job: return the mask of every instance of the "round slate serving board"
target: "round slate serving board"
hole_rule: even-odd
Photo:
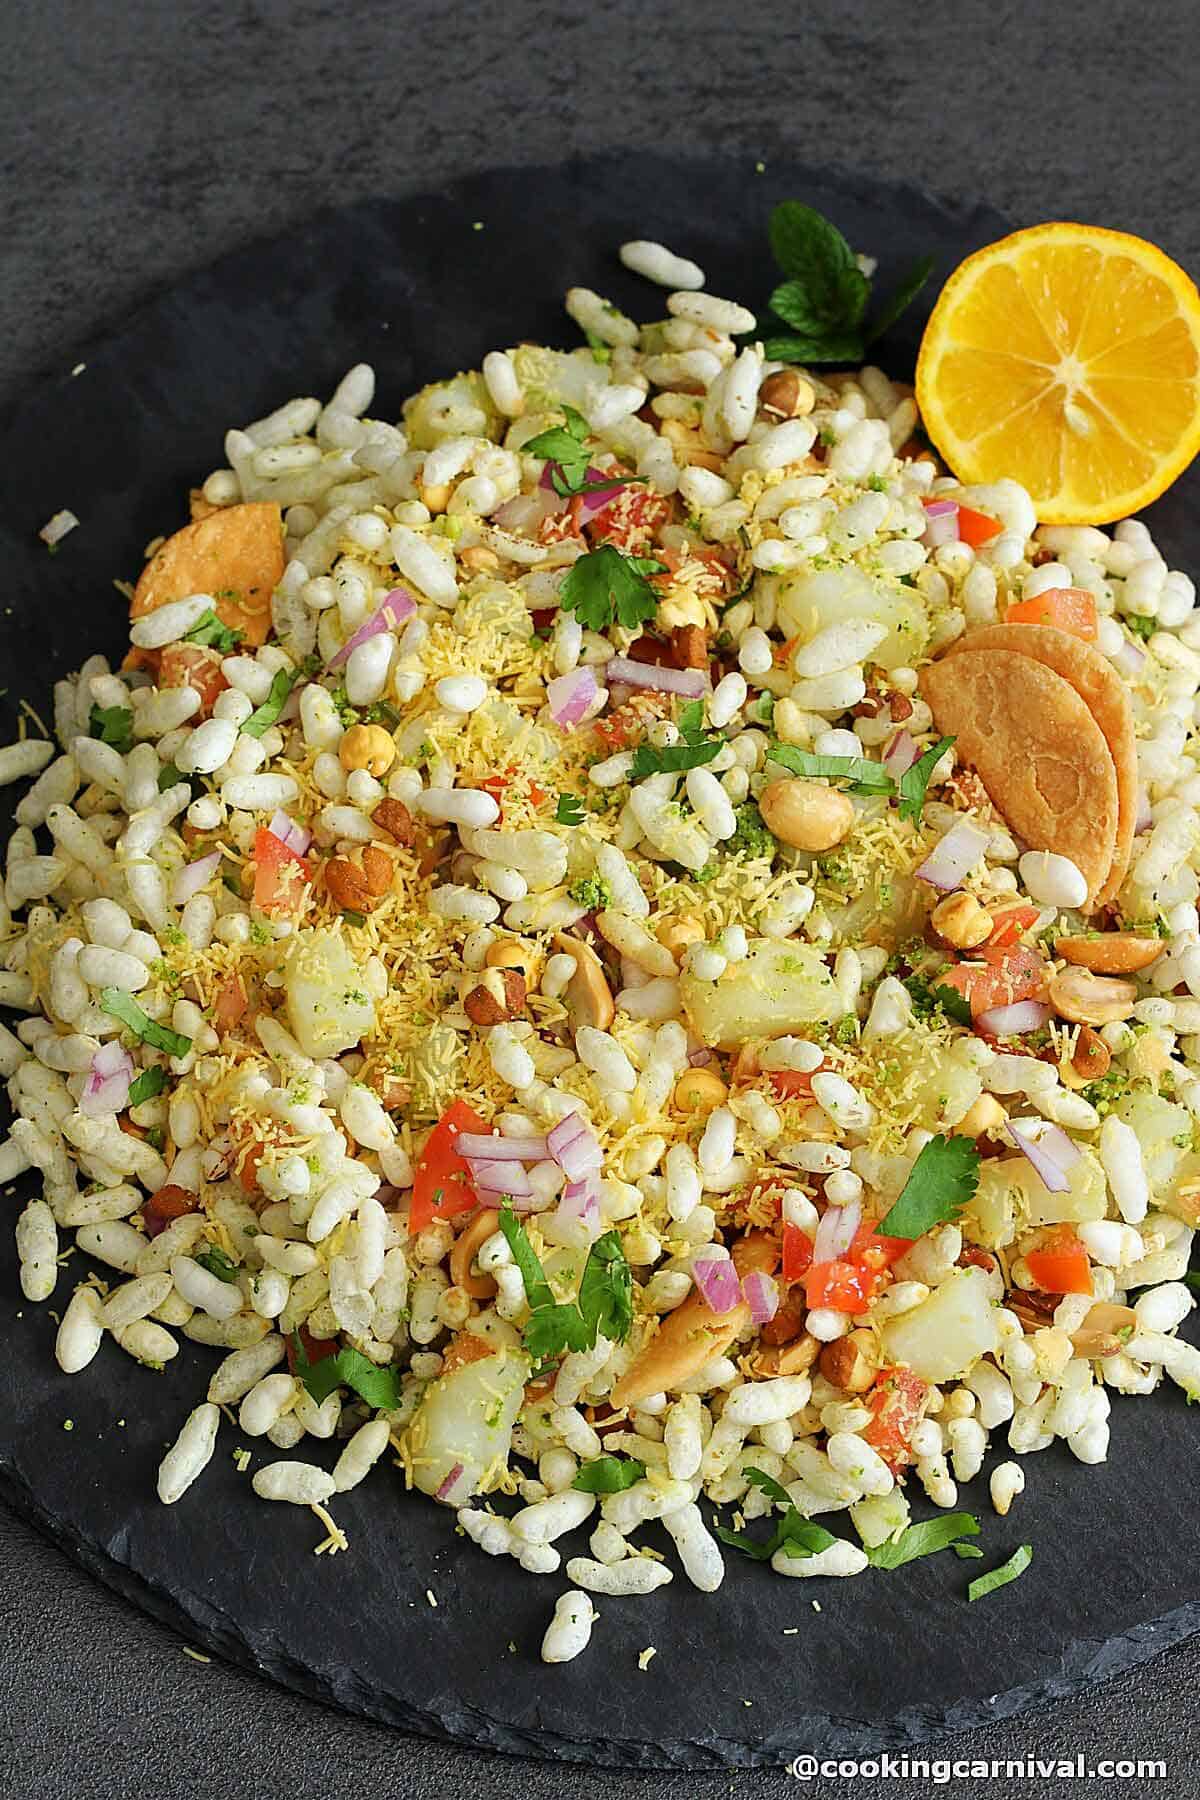
[[[403,1494],[397,1474],[382,1469],[334,1506],[351,1544],[349,1555],[314,1557],[320,1529],[309,1512],[257,1502],[230,1457],[242,1439],[224,1425],[213,1464],[180,1505],[164,1509],[153,1496],[156,1463],[205,1385],[215,1354],[189,1345],[161,1376],[142,1371],[109,1342],[83,1376],[63,1377],[52,1360],[54,1318],[20,1301],[11,1231],[0,1231],[0,1493],[101,1579],[196,1642],[303,1692],[387,1723],[514,1753],[643,1768],[773,1764],[802,1749],[848,1754],[912,1742],[1068,1694],[1153,1655],[1200,1625],[1200,1586],[1191,1563],[1194,1424],[1176,1390],[1115,1406],[1110,1462],[1085,1470],[1058,1446],[1029,1463],[1029,1488],[1006,1522],[994,1517],[980,1481],[960,1496],[982,1519],[983,1564],[945,1555],[846,1583],[788,1581],[735,1555],[719,1596],[700,1597],[682,1579],[645,1600],[603,1601],[589,1653],[552,1671],[538,1661],[540,1639],[563,1578],[533,1578],[457,1539],[444,1510]],[[48,717],[50,682],[99,647],[118,657],[125,642],[124,608],[110,580],[137,574],[143,544],[186,520],[185,489],[222,462],[222,434],[298,393],[326,394],[352,361],[376,365],[380,416],[396,415],[405,394],[519,338],[575,342],[560,299],[570,284],[589,284],[641,317],[657,310],[654,291],[619,268],[614,247],[628,236],[659,237],[702,262],[713,290],[761,304],[774,283],[764,225],[775,201],[798,196],[833,217],[857,247],[879,257],[882,288],[915,256],[933,252],[938,283],[963,256],[1009,228],[990,207],[943,202],[903,184],[814,167],[615,156],[551,168],[486,173],[434,194],[322,213],[287,236],[237,252],[154,300],[110,338],[78,354],[85,371],[46,382],[0,431],[2,734],[10,738],[22,695]],[[1200,565],[1194,475],[1157,508],[1151,524],[1172,562]],[[966,1581],[1029,1540],[1034,1564],[1021,1581],[968,1607]],[[919,305],[877,352],[892,374],[909,374],[923,315]],[[83,522],[52,558],[33,534],[62,505]],[[59,1279],[57,1309],[82,1269],[77,1257]],[[642,1673],[637,1654],[652,1644],[658,1653]],[[3,1203],[11,1219],[28,1187]]]

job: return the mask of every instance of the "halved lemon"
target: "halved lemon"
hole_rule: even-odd
[[[950,277],[934,309],[920,346],[915,391],[926,430],[954,473],[967,484],[1013,476],[1027,488],[1044,523],[1106,523],[1132,514],[1159,496],[1200,451],[1200,295],[1191,278],[1156,246],[1130,234],[1062,221],[1015,232],[969,257]]]

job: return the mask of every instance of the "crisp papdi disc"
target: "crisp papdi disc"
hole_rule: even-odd
[[[1032,624],[997,624],[969,632],[951,648],[950,656],[968,649],[990,650],[1008,649],[1033,657],[1068,681],[1088,707],[1107,743],[1114,762],[1118,796],[1117,834],[1112,868],[1095,901],[1098,908],[1114,900],[1127,874],[1137,817],[1139,784],[1132,710],[1127,688],[1106,657],[1095,647],[1055,627]]]
[[[921,675],[921,690],[930,705],[938,731],[954,736],[958,758],[977,771],[1000,815],[1030,847],[1065,855],[1079,867],[1088,885],[1087,910],[1092,909],[1112,867],[1119,809],[1115,767],[1105,737],[1073,685],[1035,658],[1011,651],[964,649],[928,667]]]
[[[242,631],[247,645],[260,646],[265,642],[271,625],[271,598],[284,570],[283,530],[279,507],[273,503],[251,502],[223,508],[191,523],[165,541],[146,565],[137,583],[130,616],[137,619],[169,602],[198,594],[213,595],[215,612],[225,626]]]

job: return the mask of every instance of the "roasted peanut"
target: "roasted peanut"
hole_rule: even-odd
[[[773,1318],[761,1327],[759,1335],[761,1344],[776,1348],[792,1342],[800,1335],[807,1309],[805,1291],[802,1283],[796,1283],[786,1291]]]
[[[672,1096],[672,1104],[677,1111],[690,1115],[705,1115],[724,1103],[728,1095],[728,1089],[724,1081],[713,1071],[704,1066],[685,1071],[676,1082]]]
[[[677,1308],[666,1315],[660,1327],[614,1386],[610,1398],[614,1409],[634,1405],[649,1394],[675,1390],[713,1357],[723,1353],[750,1322],[750,1306],[742,1300],[727,1314],[716,1316],[696,1289]],[[771,1274],[778,1262],[778,1244],[767,1233],[750,1232],[733,1247],[732,1255],[739,1277],[756,1270]]]
[[[931,922],[939,937],[947,944],[960,949],[975,948],[987,941],[993,928],[993,920],[973,894],[960,890],[944,897],[933,909]]]
[[[379,1098],[385,1110],[391,1112],[398,1111],[407,1106],[412,1096],[411,1084],[400,1076],[378,1065],[369,1070],[365,1078],[366,1083]]]
[[[492,1209],[484,1209],[473,1218],[457,1238],[450,1254],[449,1270],[452,1283],[477,1300],[490,1298],[496,1291],[496,1283],[490,1276],[472,1272],[472,1263],[477,1252],[499,1227],[499,1213]]]
[[[788,368],[776,372],[766,378],[759,389],[759,401],[762,409],[781,418],[792,418],[805,416],[812,411],[815,401],[815,392],[810,383],[794,369]]]
[[[535,987],[542,960],[541,953],[536,945],[521,939],[509,938],[496,941],[489,946],[485,954],[485,965],[490,968],[516,970],[524,977],[527,990]]]
[[[375,901],[369,890],[364,872],[358,865],[343,857],[333,857],[325,864],[324,873],[326,890],[336,906],[343,911],[366,913],[373,908]]]
[[[462,566],[474,573],[493,572],[500,568],[500,560],[496,553],[486,546],[475,545],[466,547],[458,553],[458,559]]]
[[[1101,1078],[1106,1074],[1111,1062],[1111,1053],[1099,1034],[1090,1025],[1081,1025],[1069,1066],[1070,1076],[1060,1064],[1060,1073],[1068,1086],[1084,1086]]]
[[[588,1025],[600,1030],[607,1030],[615,1018],[615,1004],[599,957],[582,939],[560,932],[554,939],[555,951],[569,955],[575,960],[576,969],[563,994],[563,1001],[572,1030]]]
[[[706,935],[704,926],[698,920],[687,917],[675,917],[667,920],[659,926],[656,933],[659,943],[669,950],[677,963],[681,963],[690,944],[704,941]]]
[[[393,866],[390,858],[385,851],[374,845],[367,845],[362,851],[362,867],[368,893],[374,898],[382,897],[390,889],[393,875]]]
[[[822,1374],[833,1385],[848,1393],[864,1393],[872,1386],[878,1369],[878,1352],[874,1335],[869,1331],[861,1329],[853,1331],[843,1338],[826,1344],[819,1355],[819,1367]]]
[[[953,1134],[976,1138],[999,1129],[1007,1119],[1007,1114],[1003,1106],[994,1096],[985,1093],[980,1096],[952,1129]]]
[[[1139,972],[1155,961],[1164,950],[1163,941],[1157,937],[1147,938],[1128,933],[1109,933],[1094,938],[1078,937],[1059,938],[1055,943],[1055,954],[1070,964],[1101,975],[1124,975]]]
[[[1099,1302],[1091,1308],[1080,1325],[1071,1335],[1071,1342],[1076,1354],[1089,1359],[1106,1357],[1117,1354],[1131,1335],[1137,1330],[1137,1317],[1131,1308],[1110,1302]]]
[[[771,783],[760,793],[759,804],[763,820],[774,836],[790,846],[812,853],[820,853],[833,848],[844,839],[853,825],[855,812],[849,797],[834,788],[800,778],[786,778]]]
[[[490,1027],[516,1018],[524,1008],[526,997],[526,982],[519,970],[492,967],[467,978],[467,989],[463,1001],[464,1010],[473,1023],[482,1027]]]
[[[1137,989],[1132,982],[1098,976],[1083,968],[1070,967],[1050,978],[1048,998],[1057,1015],[1074,1023],[1088,1024],[1096,1027],[1126,1019],[1131,1015],[1137,1000]]]
[[[805,1331],[790,1344],[766,1348],[756,1352],[750,1360],[750,1370],[755,1379],[769,1379],[779,1376],[799,1374],[811,1368],[817,1360],[822,1347],[821,1342]]]
[[[402,845],[409,846],[414,842],[415,822],[409,809],[402,801],[388,797],[378,803],[371,814],[372,822]]]
[[[339,745],[339,759],[343,768],[350,772],[364,769],[377,779],[385,774],[395,760],[396,747],[391,735],[383,726],[356,724],[345,730]]]

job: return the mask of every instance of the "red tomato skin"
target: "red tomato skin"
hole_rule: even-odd
[[[977,952],[986,966],[964,963],[940,972],[938,984],[950,987],[963,994],[969,1003],[973,1019],[992,1009],[1027,999],[1040,999],[1044,996],[1046,979],[1046,962],[1036,951],[1020,945],[1010,948],[988,942]]]
[[[1023,932],[1033,925],[1039,916],[1039,908],[1018,905],[995,915],[992,931],[987,943],[990,948],[1005,948],[1016,944]]]
[[[158,680],[160,688],[192,687],[200,694],[201,706],[194,719],[198,721],[211,717],[213,705],[218,695],[230,685],[222,672],[220,655],[208,646],[176,644],[168,647],[162,652]]]
[[[783,1100],[812,1097],[812,1074],[793,1070],[774,1070],[767,1072],[770,1084],[777,1098]]]
[[[1035,1283],[1044,1292],[1059,1294],[1079,1293],[1091,1295],[1093,1288],[1089,1258],[1084,1243],[1065,1225],[1054,1233],[1041,1248],[1026,1252],[1024,1260]]]
[[[409,1222],[409,1234],[416,1234],[436,1218],[450,1218],[475,1208],[479,1202],[466,1162],[454,1149],[454,1140],[461,1131],[485,1135],[490,1128],[465,1101],[456,1100],[443,1114],[431,1133],[416,1166]],[[442,1197],[435,1203],[434,1196],[440,1188]]]
[[[807,1304],[811,1308],[828,1308],[856,1316],[865,1313],[869,1308],[874,1291],[874,1281],[870,1272],[850,1262],[836,1259],[811,1265],[804,1277]]]
[[[1097,635],[1097,613],[1095,599],[1087,590],[1071,588],[1047,589],[1029,599],[1016,602],[1007,608],[1004,622],[1049,625],[1088,642],[1095,642]]]
[[[254,855],[254,904],[263,912],[292,910],[300,898],[304,886],[311,878],[310,864],[266,827],[259,827],[255,834]]]
[[[908,1446],[912,1431],[919,1419],[928,1391],[928,1384],[903,1365],[881,1369],[866,1403],[874,1416],[862,1433],[863,1437],[879,1454],[895,1474],[914,1459]]]
[[[672,508],[669,498],[648,492],[645,488],[626,487],[620,490],[614,499],[584,522],[585,534],[593,545],[610,544],[626,555],[646,548],[658,532],[671,518]]]
[[[782,1240],[782,1278],[785,1283],[793,1283],[802,1279],[812,1263],[812,1240],[797,1226],[785,1222]]]
[[[1000,534],[1002,527],[996,519],[959,502],[957,521],[959,540],[976,549],[989,542]]]

